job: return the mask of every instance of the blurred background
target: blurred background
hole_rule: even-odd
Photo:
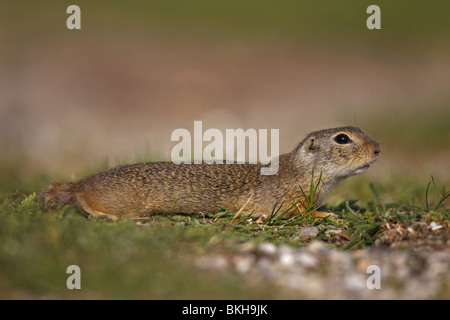
[[[347,125],[359,126],[382,145],[383,150],[379,162],[364,175],[368,179],[395,179],[399,177],[413,177],[425,185],[432,174],[442,184],[449,183],[450,136],[450,1],[314,1],[286,0],[281,2],[237,0],[218,1],[180,0],[150,1],[78,1],[2,1],[0,12],[0,192],[35,192],[54,179],[75,179],[92,172],[122,163],[149,160],[170,160],[170,152],[175,143],[170,141],[171,132],[179,127],[193,131],[193,120],[203,120],[203,128],[280,129],[280,152],[288,152],[311,131],[329,127]],[[71,3],[81,7],[81,30],[68,30],[66,9]],[[381,30],[368,30],[366,7],[376,3],[381,9]]]

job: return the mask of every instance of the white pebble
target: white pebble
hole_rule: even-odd
[[[299,234],[298,234],[300,238],[311,238],[316,237],[319,232],[319,230],[317,227],[311,226],[313,227],[304,227],[299,230]]]
[[[325,231],[326,236],[327,235],[334,234],[340,234],[344,231],[342,229],[338,229],[336,230],[329,230]]]
[[[317,259],[311,254],[307,252],[301,252],[296,255],[296,260],[303,266],[307,268],[312,268],[316,266],[317,264]]]
[[[433,232],[434,231],[442,228],[444,227],[441,225],[440,225],[434,221],[432,222],[431,222],[429,226]]]
[[[281,265],[288,267],[293,265],[295,261],[295,259],[294,255],[290,252],[282,252],[279,257],[279,261]]]
[[[269,255],[273,255],[276,253],[277,249],[277,248],[274,244],[269,242],[267,242],[259,244],[258,249],[259,252],[263,254]]]

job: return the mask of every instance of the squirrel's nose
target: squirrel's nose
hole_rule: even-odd
[[[374,149],[374,155],[377,156],[378,156],[381,151],[381,148],[379,144],[377,143],[376,142]]]

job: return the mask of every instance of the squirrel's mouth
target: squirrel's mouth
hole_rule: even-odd
[[[355,169],[354,174],[359,174],[367,171],[370,167],[370,165],[376,161],[377,161],[378,157],[378,154],[376,157],[368,162],[364,165]]]
[[[371,161],[370,161],[364,165],[355,169],[354,174],[359,174],[367,171],[370,167],[370,165],[376,161],[377,161],[378,157],[376,157],[376,158]]]
[[[368,170],[370,166],[370,164],[366,164],[366,165],[360,167],[355,170],[355,174],[359,174],[364,172]]]
[[[377,158],[374,159],[366,164],[362,166],[355,169],[354,174],[358,174],[362,173],[366,171],[371,167],[369,166],[377,160]]]

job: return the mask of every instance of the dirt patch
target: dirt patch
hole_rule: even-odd
[[[295,248],[287,246],[276,246],[271,243],[262,243],[257,246],[251,243],[244,243],[239,251],[232,254],[222,253],[209,254],[195,260],[196,265],[203,269],[216,272],[232,271],[241,274],[248,283],[256,285],[261,282],[273,284],[286,290],[291,298],[314,299],[448,299],[450,295],[449,286],[450,251],[448,242],[445,249],[439,250],[408,250],[372,248],[349,252],[328,248],[322,242],[316,241],[304,248]]]

